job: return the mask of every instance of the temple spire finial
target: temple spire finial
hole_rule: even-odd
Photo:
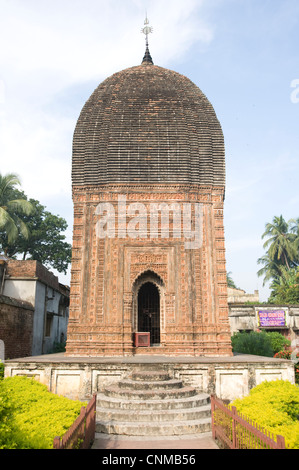
[[[149,25],[149,21],[147,17],[147,13],[146,12],[146,17],[144,22],[144,26],[141,30],[142,33],[145,34],[146,38],[146,49],[145,54],[143,58],[142,64],[153,64],[153,61],[149,51],[148,39],[148,35],[153,32],[153,28],[150,26]]]

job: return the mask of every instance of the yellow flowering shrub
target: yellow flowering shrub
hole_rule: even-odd
[[[0,411],[1,409],[1,402],[9,406],[9,411],[5,413],[6,430],[2,435],[0,426],[0,448],[37,449],[51,449],[53,446],[53,439],[57,436],[62,436],[72,424],[80,413],[81,407],[87,405],[78,400],[73,400],[48,392],[47,387],[33,379],[22,376],[17,376],[4,379],[0,383]]]
[[[237,408],[238,413],[242,414],[251,419],[269,431],[277,435],[281,435],[285,438],[286,446],[291,449],[299,449],[299,389],[298,385],[293,385],[288,381],[276,380],[268,382],[266,381],[251,390],[249,396],[236,400],[230,404]]]

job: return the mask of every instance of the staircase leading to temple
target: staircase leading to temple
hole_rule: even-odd
[[[142,372],[134,372],[129,379],[125,379],[115,384],[106,387],[103,393],[97,393],[97,416],[96,431],[100,433],[139,436],[166,436],[191,434],[211,431],[211,413],[209,395],[197,392],[195,388],[185,385],[179,380],[173,379],[164,371],[144,371]]]

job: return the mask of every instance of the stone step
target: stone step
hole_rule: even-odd
[[[97,397],[96,430],[101,433],[140,436],[154,436],[191,434],[210,431],[211,427],[211,412],[209,395],[199,392],[193,387],[184,385],[181,380],[171,378],[168,373],[162,370],[154,370],[134,371],[130,377],[108,386]]]
[[[193,387],[185,386],[180,387],[182,388],[166,389],[159,389],[141,390],[137,390],[119,387],[119,383],[109,386],[107,386],[104,391],[105,395],[109,397],[113,397],[121,399],[140,400],[140,399],[147,400],[155,400],[181,398],[194,396],[198,393]]]
[[[182,381],[174,379],[162,380],[163,381],[152,380],[148,381],[144,380],[139,380],[125,379],[118,383],[119,388],[123,389],[136,390],[148,390],[157,389],[155,390],[164,389],[179,389],[183,387]]]
[[[116,409],[145,410],[151,409],[154,410],[159,410],[187,408],[195,408],[209,404],[210,400],[209,395],[203,393],[181,398],[161,399],[152,400],[136,399],[131,400],[124,398],[120,399],[112,396],[108,397],[103,393],[98,393],[97,398],[97,408]]]
[[[147,422],[149,421],[141,422],[119,422],[107,420],[96,423],[96,432],[107,434],[113,434],[133,436],[173,436],[178,435],[193,434],[201,432],[209,432],[211,429],[211,418],[203,418],[203,419],[188,421],[182,421],[175,423],[171,423]]]
[[[161,381],[170,380],[171,378],[169,374],[167,372],[163,371],[134,371],[131,376],[132,380],[141,381]]]
[[[132,414],[132,410],[128,410],[120,409],[116,410],[112,409],[98,408],[96,414],[96,420],[103,421],[132,422],[168,422],[172,424],[176,424],[181,421],[197,420],[211,416],[211,409],[210,405],[206,405],[195,408],[189,408],[169,410],[147,410],[135,410]]]

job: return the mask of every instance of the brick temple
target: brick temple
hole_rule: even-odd
[[[187,411],[196,410],[189,400],[187,409],[179,400],[174,405],[173,384],[171,390],[171,405],[176,411],[169,416],[164,412],[153,420],[152,400],[148,400],[149,419],[145,425],[143,411],[135,409],[135,404],[147,401],[149,382],[144,381],[145,395],[137,400],[128,400],[129,383],[139,378],[167,375],[180,393],[187,390],[230,401],[248,395],[251,389],[265,380],[288,380],[295,384],[294,365],[288,360],[247,355],[232,355],[228,312],[223,215],[225,187],[225,162],[224,141],[221,127],[211,104],[197,86],[184,76],[153,64],[147,42],[146,52],[141,65],[116,73],[101,83],[83,107],[74,132],[72,174],[74,213],[73,250],[70,307],[66,353],[48,354],[5,361],[5,377],[28,374],[47,386],[49,391],[73,399],[88,400],[98,393],[97,429],[102,433],[148,435],[152,432],[160,436],[166,433],[173,435],[207,431],[198,415]],[[130,416],[118,415],[124,401],[133,403]],[[110,385],[118,398],[106,406]],[[169,401],[163,396],[163,411],[167,410]],[[116,416],[109,405],[118,407]],[[147,18],[143,32],[149,31]],[[155,398],[162,391],[154,390]],[[142,426],[135,426],[141,418]],[[137,421],[131,419],[133,413]]]
[[[66,356],[96,357],[145,355],[174,356],[232,356],[228,314],[223,211],[225,188],[225,154],[223,133],[213,107],[201,90],[185,76],[154,64],[147,47],[142,64],[116,73],[102,82],[96,89],[83,107],[76,126],[73,139],[72,184],[74,212],[73,245],[70,306]],[[148,333],[149,343],[140,345],[136,333]]]

